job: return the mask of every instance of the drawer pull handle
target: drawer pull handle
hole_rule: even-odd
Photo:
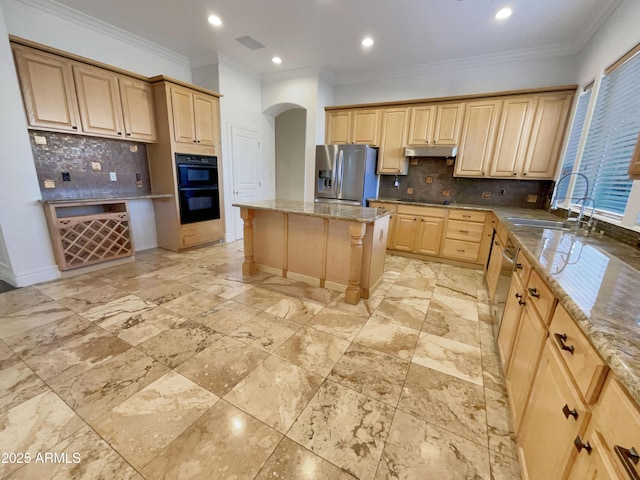
[[[562,334],[554,333],[554,336],[561,350],[563,350],[567,351],[572,355],[574,354],[575,348],[573,345],[566,345],[567,336],[566,334]]]
[[[463,249],[457,249],[456,251],[460,253],[464,253],[466,251]]]
[[[567,419],[571,416],[577,421],[579,415],[576,409],[571,410],[568,405],[569,404],[565,404],[562,410],[563,413]]]
[[[471,215],[464,215],[463,213],[462,217],[465,218],[471,218]]]
[[[640,476],[636,470],[633,465],[637,465],[640,460],[640,456],[634,447],[627,449],[615,444],[614,449],[624,468],[626,472],[631,480],[640,480]]]
[[[517,270],[521,270],[523,269],[523,265],[520,263],[516,263],[515,267]]]
[[[540,294],[538,293],[536,288],[533,288],[529,287],[528,290],[529,295],[532,297],[536,298],[540,298]]]
[[[515,296],[518,300],[518,304],[522,306],[523,306],[527,303],[522,300],[523,299],[523,295],[519,293],[516,293]]]
[[[468,234],[470,232],[467,230],[460,230],[459,229],[460,233],[464,234]]]
[[[574,440],[574,444],[576,448],[579,453],[583,450],[582,449],[586,450],[589,456],[591,454],[592,448],[589,442],[584,443],[578,434]]]

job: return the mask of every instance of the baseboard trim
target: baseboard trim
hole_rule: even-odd
[[[60,272],[56,266],[21,274],[16,274],[8,269],[5,265],[0,265],[0,279],[10,284],[15,287],[24,287],[57,279],[61,277]]]

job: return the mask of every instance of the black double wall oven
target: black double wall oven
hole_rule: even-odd
[[[181,224],[186,224],[211,220],[220,219],[219,179],[218,170],[218,160],[216,156],[211,156],[176,154],[176,171]]]

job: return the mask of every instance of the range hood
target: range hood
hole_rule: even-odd
[[[440,157],[451,158],[457,156],[457,146],[437,145],[432,146],[410,147],[405,147],[405,157]]]

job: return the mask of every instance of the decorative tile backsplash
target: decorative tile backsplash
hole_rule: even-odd
[[[31,131],[29,133],[39,184],[44,200],[72,199],[77,198],[95,198],[117,196],[133,196],[151,193],[151,188],[146,144],[119,140],[51,132]],[[110,172],[115,172],[115,182],[110,179]],[[68,173],[69,181],[63,181],[63,174]],[[53,188],[45,188],[45,184],[56,186]],[[46,144],[41,144],[44,137]]]
[[[453,177],[454,163],[441,158],[420,158],[415,165],[410,165],[406,176],[398,176],[398,189],[394,185],[396,177],[392,175],[382,175],[380,182],[379,197],[387,199],[433,203],[468,203],[491,206],[504,206],[539,209],[544,207],[552,192],[553,181],[486,179]]]

